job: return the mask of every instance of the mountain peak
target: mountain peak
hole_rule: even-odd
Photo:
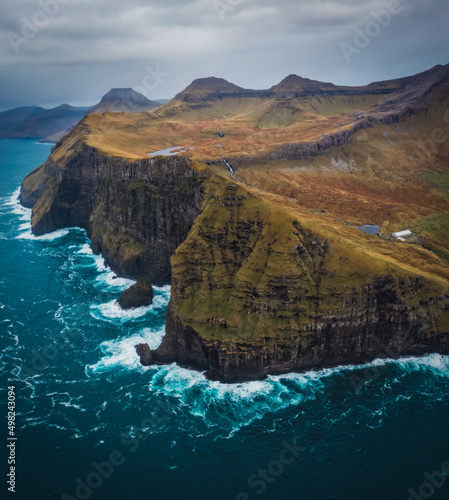
[[[332,90],[337,87],[331,83],[321,82],[302,77],[295,74],[291,74],[285,78],[278,84],[270,88],[270,91],[276,95],[282,96],[280,95],[294,94],[308,92],[313,92],[325,90]]]
[[[217,97],[224,95],[229,96],[233,94],[238,94],[245,91],[243,88],[231,83],[224,79],[212,76],[210,77],[202,78],[194,80],[186,89],[176,95],[174,99],[187,101]]]
[[[131,88],[113,88],[103,96],[100,102],[90,110],[90,113],[103,113],[108,111],[131,112],[136,112],[147,111],[159,106],[160,105],[148,99],[143,95]]]

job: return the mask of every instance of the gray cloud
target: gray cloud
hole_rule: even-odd
[[[353,44],[358,29],[364,29],[373,18],[372,12],[382,13],[391,3],[387,0],[169,0],[128,0],[124,2],[117,0],[17,0],[0,6],[0,109],[26,104],[54,105],[64,101],[77,104],[94,104],[112,87],[146,87],[149,99],[171,97],[196,78],[215,74],[244,87],[265,88],[277,83],[287,74],[294,73],[307,77],[342,84],[359,84],[416,73],[439,63],[447,63],[449,7],[446,0],[396,0],[400,11],[361,49]],[[342,51],[341,43],[356,47],[349,63]]]

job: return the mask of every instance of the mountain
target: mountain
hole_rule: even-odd
[[[44,108],[33,105],[34,106],[30,106],[20,107],[2,112],[0,112],[0,135],[6,132],[9,130],[13,130],[18,128],[22,125],[28,120],[36,116],[45,111]]]
[[[326,91],[335,91],[338,87],[330,83],[323,83],[294,75],[290,75],[276,85],[270,88],[270,92],[277,97],[295,97],[299,95],[303,95],[305,93],[312,93],[310,94]]]
[[[123,112],[139,112],[152,110],[161,104],[151,101],[141,94],[130,88],[114,88],[104,95],[100,102],[95,106],[90,109],[89,113],[97,113],[101,114],[108,111]]]
[[[228,382],[260,378],[273,374],[365,362],[376,358],[449,352],[449,65],[436,67],[418,75],[356,87],[344,87],[291,76],[268,90],[247,90],[217,78],[197,79],[168,103],[144,115],[123,113],[89,114],[57,144],[46,162],[22,182],[21,203],[33,209],[32,228],[34,235],[74,226],[85,228],[94,248],[121,277],[148,278],[156,285],[172,284],[165,337],[159,347],[141,345],[137,348],[143,364],[176,363],[206,372],[209,377]],[[366,224],[376,225],[378,234],[367,234],[363,229]],[[409,229],[410,237],[399,239],[393,234]]]
[[[16,139],[20,138],[42,140],[53,142],[57,140],[74,127],[86,114],[90,108],[74,107],[67,104],[63,104],[52,109],[45,109],[37,106],[21,107],[6,111],[0,113],[0,138],[5,138]]]
[[[211,77],[206,78],[202,78],[195,80],[185,89],[174,97],[176,100],[189,102],[209,100],[212,99],[223,98],[231,96],[240,96],[246,92],[250,92],[221,78]]]

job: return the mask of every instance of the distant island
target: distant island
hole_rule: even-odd
[[[136,279],[145,278],[155,285],[172,284],[165,336],[160,347],[139,344],[136,354],[144,365],[174,363],[206,372],[209,377],[227,382],[258,379],[275,374],[434,352],[449,354],[449,64],[409,77],[357,87],[338,86],[292,75],[267,90],[245,89],[217,77],[198,79],[164,105],[142,113],[88,113],[73,130],[60,139],[47,161],[22,181],[21,204],[33,208],[32,231],[37,235],[74,225],[86,229],[95,253],[100,253],[118,275]],[[171,156],[149,154],[171,150]],[[95,109],[109,111],[105,102]],[[112,102],[122,101],[113,91]]]
[[[98,104],[92,107],[75,107],[64,103],[52,109],[47,109],[34,105],[15,108],[0,113],[0,139],[34,139],[46,142],[56,142],[67,133],[88,113],[121,112],[138,112],[147,111],[157,108],[161,103],[151,101],[141,94],[129,88],[111,89],[101,100]]]

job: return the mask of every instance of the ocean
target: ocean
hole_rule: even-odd
[[[424,357],[374,361],[367,365],[269,377],[263,381],[228,385],[206,379],[203,374],[173,365],[147,368],[140,366],[134,347],[138,342],[149,342],[154,349],[164,336],[165,314],[170,295],[170,286],[155,288],[155,300],[151,306],[123,312],[115,302],[121,292],[134,282],[116,276],[91,250],[85,232],[75,227],[34,238],[30,230],[31,211],[20,206],[17,200],[22,179],[49,156],[51,145],[25,140],[0,140],[0,295],[1,369],[0,410],[2,417],[2,497],[20,500],[62,499],[149,500],[269,500],[333,499],[350,500],[449,499],[449,357],[433,354]],[[7,482],[12,448],[14,452],[15,494]],[[8,422],[13,423],[14,440],[7,440]],[[8,400],[16,405],[8,421]]]

